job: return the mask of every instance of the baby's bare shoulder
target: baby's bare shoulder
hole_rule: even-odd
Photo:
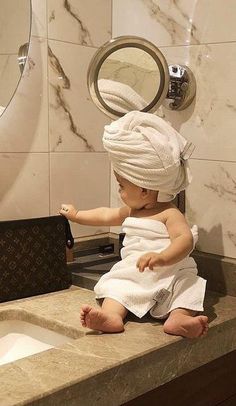
[[[156,214],[155,217],[159,220],[166,224],[167,221],[171,220],[186,221],[184,216],[177,207],[172,204],[170,204],[163,207],[163,210]]]

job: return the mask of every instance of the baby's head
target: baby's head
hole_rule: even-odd
[[[157,199],[160,202],[167,202],[173,200],[178,193],[186,188],[191,180],[187,159],[190,155],[193,149],[192,144],[188,142],[176,131],[169,124],[159,117],[152,114],[135,111],[132,111],[121,118],[113,122],[105,127],[103,138],[104,147],[108,152],[114,171],[117,175],[137,186],[144,189],[158,192]]]

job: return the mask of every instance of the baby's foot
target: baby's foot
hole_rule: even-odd
[[[208,317],[203,315],[197,316],[191,316],[183,314],[175,314],[174,317],[169,317],[164,325],[164,331],[169,334],[177,335],[189,338],[194,338],[202,336],[207,334],[208,328]]]
[[[102,309],[92,307],[88,305],[83,305],[81,309],[80,316],[81,323],[83,327],[87,327],[96,330],[104,332],[111,332],[109,333],[121,332],[124,330],[124,326],[123,321],[120,315],[113,313],[104,312]]]

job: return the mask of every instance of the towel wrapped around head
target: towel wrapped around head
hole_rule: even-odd
[[[148,189],[158,191],[158,202],[167,202],[173,200],[178,193],[186,188],[192,180],[187,161],[194,148],[193,144],[189,142],[183,137],[172,127],[161,118],[153,114],[133,111],[104,127],[103,142],[104,147],[108,152],[114,171],[119,175],[136,185]]]

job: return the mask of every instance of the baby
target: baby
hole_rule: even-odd
[[[167,123],[156,115],[134,111],[105,127],[103,138],[104,147],[108,152],[119,187],[120,196],[124,204],[122,208],[100,208],[84,211],[77,211],[71,204],[63,204],[60,213],[73,222],[85,225],[103,226],[113,226],[122,225],[125,236],[121,253],[122,260],[115,264],[110,271],[103,275],[94,288],[97,300],[101,303],[101,308],[83,305],[81,311],[81,323],[85,327],[109,333],[122,332],[124,328],[124,320],[128,311],[141,318],[149,312],[153,318],[164,319],[164,329],[166,333],[192,338],[199,337],[206,334],[208,329],[208,318],[202,315],[206,281],[197,275],[196,263],[189,255],[193,249],[197,238],[197,226],[190,229],[183,215],[171,201],[175,198],[176,194],[187,187],[191,180],[187,159],[190,153],[191,145]]]

